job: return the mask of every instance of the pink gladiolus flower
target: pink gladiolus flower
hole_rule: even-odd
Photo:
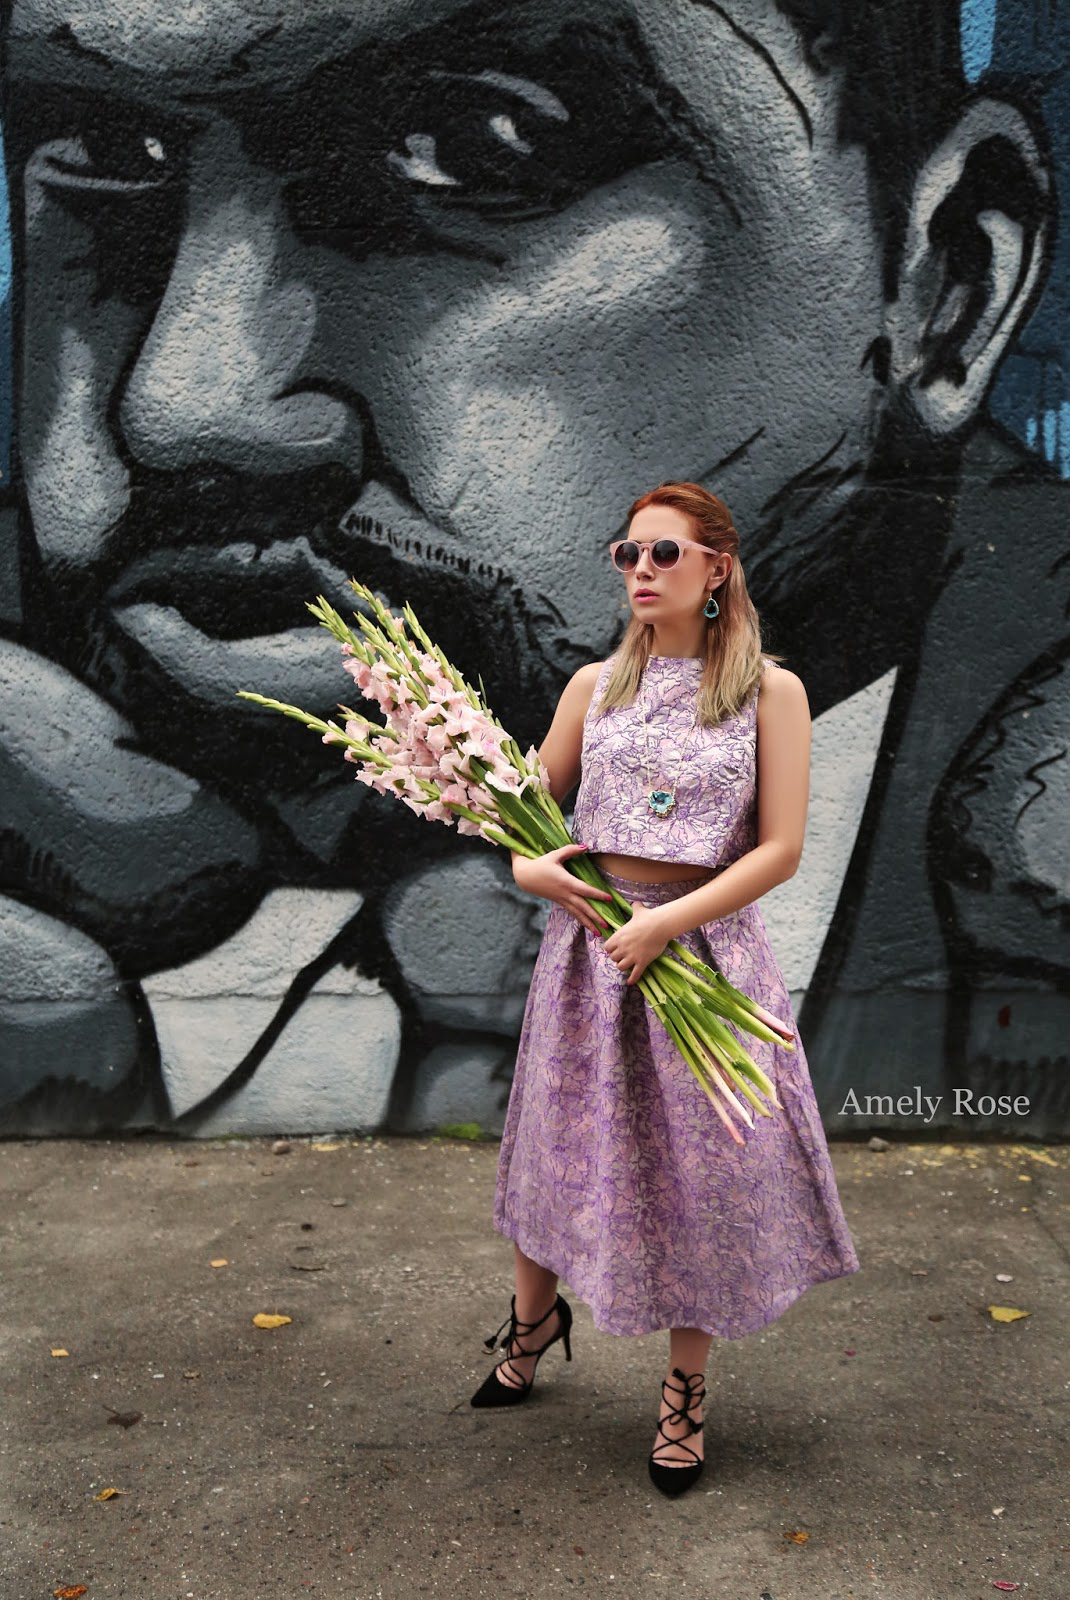
[[[457,744],[456,748],[461,755],[467,757],[474,757],[485,761],[492,760],[491,752],[485,747],[488,742],[476,736],[472,736]]]
[[[350,637],[342,642],[342,664],[365,700],[376,703],[386,714],[383,725],[342,708],[345,732],[295,708],[271,700],[262,702],[301,717],[321,734],[323,744],[343,744],[343,759],[355,766],[355,779],[376,792],[399,800],[424,819],[455,826],[459,834],[527,848],[567,837],[567,826],[552,798],[550,776],[533,744],[522,759],[505,755],[517,746],[484,706],[472,703],[431,650],[416,648],[417,625],[407,635],[401,617],[379,618],[390,645],[359,645],[338,614],[321,597],[317,615],[336,637],[345,630]],[[671,997],[655,1001],[668,1017],[677,1017],[680,1049],[731,1137],[738,1144],[744,1143],[733,1119],[738,1116],[753,1127],[745,1106],[734,1096],[740,1075],[723,1059],[715,1040],[723,1035],[704,1026],[699,1014],[706,1005],[738,1032],[759,1030],[792,1048],[795,1031],[745,994],[692,978],[699,1009],[679,1007]],[[678,957],[665,956],[665,971],[672,965],[677,983],[689,980],[689,971]],[[752,1060],[749,1069],[780,1110],[774,1087]],[[370,604],[375,593],[353,579],[353,586]],[[344,742],[354,740],[374,754],[362,756]],[[728,971],[734,970],[738,947],[729,952]],[[505,809],[515,813],[512,824],[502,819]],[[537,785],[546,793],[526,796]],[[453,808],[462,807],[470,813],[463,817]]]
[[[427,820],[434,821],[453,822],[454,814],[444,805],[439,801],[432,801],[424,808],[423,815]]]
[[[448,749],[441,756],[439,762],[439,768],[446,780],[455,779],[470,779],[474,776],[468,769],[468,758],[462,753],[455,749]]]
[[[363,766],[359,766],[354,778],[380,793],[387,793],[385,785],[377,770]],[[346,750],[345,759],[359,760],[351,750]]]
[[[483,726],[483,718],[477,710],[465,701],[454,710],[447,712],[444,725],[446,733],[453,737],[470,734]]]
[[[549,790],[550,786],[549,773],[539,758],[537,749],[533,744],[525,754],[525,763],[538,774],[539,781],[544,789]]]
[[[519,794],[535,781],[530,778],[522,778],[515,768],[502,762],[488,769],[484,781],[493,789],[506,793]]]
[[[427,727],[425,735],[426,744],[436,757],[441,757],[450,746],[450,741],[447,728],[443,725]]]
[[[373,679],[373,672],[371,667],[359,659],[343,661],[344,668],[351,673],[363,697],[370,698],[369,692]]]

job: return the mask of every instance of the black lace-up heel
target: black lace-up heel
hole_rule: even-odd
[[[532,1358],[537,1358],[558,1339],[563,1339],[566,1359],[571,1362],[570,1332],[572,1321],[571,1308],[560,1294],[544,1316],[533,1323],[522,1323],[515,1314],[515,1293],[511,1301],[511,1313],[495,1333],[484,1341],[485,1350],[493,1350],[501,1330],[508,1325],[510,1331],[499,1347],[508,1350],[506,1360]],[[495,1367],[469,1402],[474,1408],[516,1404],[526,1399],[533,1385],[535,1374],[534,1368],[530,1380],[524,1385],[514,1385],[498,1379]],[[556,1308],[560,1316],[562,1326],[539,1350],[522,1350],[517,1346],[518,1335],[524,1336],[545,1321]]]
[[[675,1495],[690,1487],[703,1473],[704,1459],[681,1439],[671,1440],[665,1432],[663,1424],[672,1421],[688,1421],[691,1435],[703,1430],[704,1422],[696,1423],[687,1414],[697,1401],[703,1401],[706,1393],[701,1372],[686,1377],[680,1369],[674,1367],[671,1373],[683,1383],[684,1402],[680,1407],[671,1406],[668,1416],[659,1421],[657,1431],[663,1435],[666,1443],[656,1445],[648,1460],[650,1477],[657,1488],[666,1494]],[[657,1452],[665,1449],[668,1444],[680,1446],[695,1458],[693,1464],[669,1464],[656,1461]],[[665,1379],[662,1384],[663,1395],[668,1399],[667,1389],[672,1393],[681,1393]],[[692,1380],[698,1380],[701,1390],[692,1395]]]

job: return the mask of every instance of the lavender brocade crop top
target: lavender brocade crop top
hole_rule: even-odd
[[[655,785],[659,761],[667,787],[672,789],[686,742],[686,753],[675,790],[675,805],[664,818],[649,807],[640,695],[631,705],[595,715],[617,657],[615,652],[602,665],[584,722],[580,781],[574,805],[572,838],[596,851],[712,868],[724,867],[757,845],[756,766],[757,687],[742,710],[715,727],[696,726],[687,744],[704,663],[698,657],[650,657],[640,688],[646,699],[647,735]]]

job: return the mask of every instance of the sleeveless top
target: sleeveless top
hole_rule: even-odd
[[[603,664],[584,720],[580,780],[574,807],[572,836],[590,850],[720,869],[757,846],[756,747],[757,686],[742,710],[714,727],[696,726],[689,736],[704,662],[694,657],[650,657],[634,704],[595,715],[617,656],[615,651]],[[662,818],[650,808],[647,797],[652,786],[674,788],[676,805]],[[640,695],[645,697],[651,780],[647,778]]]

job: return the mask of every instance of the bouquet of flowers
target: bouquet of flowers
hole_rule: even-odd
[[[408,604],[397,619],[366,586],[351,578],[350,583],[378,621],[354,612],[361,631],[358,636],[321,595],[308,609],[341,645],[343,667],[352,674],[363,698],[377,703],[388,719],[381,726],[340,703],[345,725],[323,720],[295,706],[242,690],[239,696],[299,720],[329,743],[343,746],[343,758],[358,767],[355,777],[380,793],[396,796],[417,814],[533,858],[573,842],[534,745],[524,755],[488,709],[482,690],[478,695],[427,636]],[[756,1090],[782,1111],[773,1083],[747,1052],[733,1028],[793,1049],[792,1030],[674,939],[644,970],[637,985],[663,1024],[705,1094],[737,1143],[744,1142],[729,1112],[754,1128],[745,1100],[762,1116],[773,1115]],[[611,933],[631,918],[632,906],[608,884],[587,856],[568,857],[567,868],[582,881],[613,895],[597,906]]]

